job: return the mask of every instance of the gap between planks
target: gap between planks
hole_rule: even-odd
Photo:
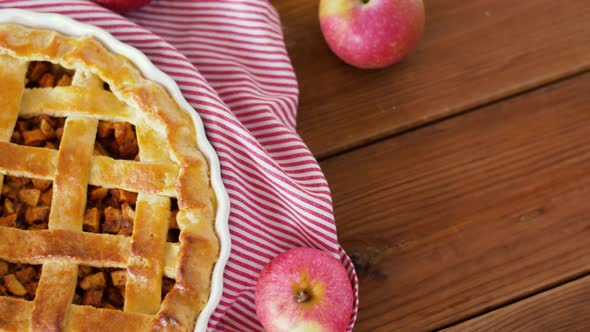
[[[485,111],[488,107],[508,101],[512,99],[516,99],[538,90],[557,85],[566,81],[572,79],[586,75],[590,75],[590,69],[586,69],[567,75],[515,93],[487,102],[479,104],[476,106],[454,113],[419,124],[419,125],[398,131],[393,131],[382,136],[376,136],[366,143],[356,145],[331,153],[316,156],[317,161],[321,162],[344,155],[351,152],[363,149],[370,146],[376,145],[385,141],[396,138],[421,129],[465,115],[474,112],[481,111]]]
[[[534,298],[545,293],[560,289],[566,286],[582,281],[590,282],[590,270],[586,272],[566,278],[561,281],[550,284],[545,287],[539,289],[539,290],[528,293],[505,302],[506,303],[500,303],[495,306],[456,321],[445,325],[435,330],[452,332],[450,331],[455,331],[463,325],[468,323],[476,319],[481,319],[491,314],[497,313],[501,310]]]

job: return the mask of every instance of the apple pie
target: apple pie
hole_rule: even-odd
[[[65,36],[54,31],[30,28],[15,24],[0,24],[0,330],[69,331],[106,330],[110,331],[191,330],[209,297],[212,269],[219,256],[219,246],[214,227],[215,197],[210,187],[208,164],[198,147],[194,123],[190,115],[182,109],[162,86],[145,78],[130,60],[111,51],[94,38]]]

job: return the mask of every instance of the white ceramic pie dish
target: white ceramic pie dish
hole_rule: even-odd
[[[190,114],[196,127],[198,146],[208,161],[211,178],[211,185],[217,198],[217,207],[215,223],[216,232],[220,242],[220,255],[212,273],[211,290],[208,303],[203,309],[196,322],[195,331],[205,331],[210,317],[221,299],[223,287],[223,272],[229,256],[231,246],[228,222],[229,214],[229,198],[221,178],[221,170],[219,160],[217,155],[207,138],[202,120],[185,99],[175,81],[158,69],[142,52],[131,46],[124,44],[107,32],[97,27],[79,22],[64,16],[56,14],[41,13],[16,9],[1,9],[0,14],[0,23],[14,23],[31,27],[54,30],[65,35],[76,36],[93,36],[113,52],[120,54],[132,61],[145,77],[162,85],[176,101],[181,108]]]

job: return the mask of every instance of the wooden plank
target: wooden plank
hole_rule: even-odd
[[[367,71],[355,69],[339,61],[326,46],[319,28],[317,0],[285,0],[273,2],[281,15],[288,50],[294,64],[300,85],[299,132],[316,156],[321,158],[479,105],[535,87],[558,78],[590,68],[590,2],[582,0],[534,0],[524,1],[502,0],[445,1],[425,0],[427,23],[425,36],[413,54],[403,62],[385,70]]]
[[[454,331],[586,331],[590,330],[590,277],[586,277],[564,285],[500,309],[445,330],[449,332]]]
[[[439,328],[484,312],[566,280],[573,276],[590,272],[590,111],[590,73],[564,82],[363,148],[325,161],[321,163],[332,189],[340,240],[347,251],[356,258],[361,280],[359,331],[418,331]]]

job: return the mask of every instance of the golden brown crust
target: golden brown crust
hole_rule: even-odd
[[[111,267],[125,267],[129,258],[130,248],[130,239],[125,237],[66,230],[44,230],[28,231],[6,227],[0,227],[0,257],[9,261],[33,264],[40,264],[52,258],[79,264],[90,265],[103,265]]]
[[[88,183],[89,166],[93,150],[94,141],[98,124],[97,119],[68,118],[64,130],[62,141],[58,155],[57,164],[57,168],[54,183],[52,207],[49,218],[49,229],[57,229],[82,230],[82,218],[86,202],[86,186],[82,185]]]
[[[3,81],[3,89],[0,89],[0,105],[2,105],[2,112],[0,112],[0,141],[6,141],[10,139],[11,132],[14,127],[20,108],[19,101],[23,92],[26,67],[26,62],[8,56],[0,55],[0,63],[3,63],[0,67],[0,75]]]
[[[32,309],[32,303],[25,300],[6,297],[0,297],[0,326],[2,331],[30,331]]]
[[[29,89],[25,90],[22,97],[20,107],[20,116],[24,117],[28,117],[41,114],[46,114],[54,116],[67,116],[74,112],[79,115],[90,118],[108,118],[114,121],[127,121],[133,123],[135,122],[134,113],[127,105],[118,99],[110,92],[99,89],[87,89],[77,86],[61,87],[51,88]]]
[[[179,167],[171,163],[151,162],[137,162],[122,160],[115,160],[109,157],[101,156],[92,156],[90,164],[89,177],[88,181],[90,185],[99,185],[109,188],[121,188],[129,191],[150,193],[172,197],[176,196]],[[58,151],[49,149],[17,145],[6,142],[0,142],[0,156],[23,156],[19,158],[0,158],[0,170],[8,175],[42,179],[54,179],[57,167]]]
[[[48,149],[16,145],[5,142],[0,142],[0,156],[6,156],[0,159],[0,169],[3,173],[16,176],[33,177],[41,179],[51,179],[55,176],[57,157],[57,151]],[[15,158],[11,156],[22,156],[19,158]]]
[[[92,185],[100,185],[104,187],[112,188],[116,187],[130,191],[156,194],[174,197],[177,191],[176,180],[178,176],[179,170],[178,166],[170,163],[144,162],[137,162],[122,160],[113,160],[112,158],[101,156],[93,156],[91,164],[89,183]]]
[[[87,306],[83,306],[71,305],[71,318],[66,324],[66,331],[144,331],[149,330],[149,328],[152,317],[148,315],[129,313],[104,309],[98,309]]]
[[[157,313],[160,307],[161,282],[163,273],[164,257],[164,247],[166,240],[168,219],[170,214],[170,200],[154,195],[147,195],[141,194],[138,198],[138,213],[135,217],[137,221],[131,246],[131,264],[127,267],[130,274],[142,277],[140,281],[127,284],[126,291],[125,311],[152,314]],[[147,259],[148,264],[143,263]]]
[[[31,264],[45,264],[34,303],[0,297],[0,329],[29,329],[29,324],[35,330],[102,330],[138,331],[143,330],[191,330],[209,295],[212,269],[219,254],[219,244],[213,227],[214,209],[206,160],[198,149],[195,128],[190,115],[181,109],[162,86],[145,79],[127,59],[108,50],[96,40],[86,37],[67,37],[51,31],[27,28],[19,25],[0,24],[0,102],[6,109],[0,115],[0,186],[4,174],[55,181],[48,231],[27,231],[0,226],[0,259]],[[138,193],[132,237],[86,233],[81,230],[88,184],[121,189]],[[71,304],[74,293],[77,264],[105,267],[128,267],[124,312]],[[60,151],[20,146],[9,142],[17,116],[29,117],[41,114],[67,116]],[[131,122],[136,127],[140,161],[117,160],[104,156],[91,156],[98,120]],[[48,61],[75,72],[71,86],[50,88],[24,89],[24,75],[29,61]],[[180,230],[180,244],[165,243],[170,205],[170,197],[178,199],[177,223]],[[177,279],[175,286],[160,304],[160,290],[163,275]],[[11,316],[2,312],[8,303],[22,311]],[[111,92],[103,91],[102,82],[106,82]]]
[[[36,297],[33,305],[32,320],[32,331],[63,331],[65,325],[66,315],[74,293],[76,285],[77,273],[77,266],[70,263],[56,261],[54,262],[45,262],[43,266]]]

